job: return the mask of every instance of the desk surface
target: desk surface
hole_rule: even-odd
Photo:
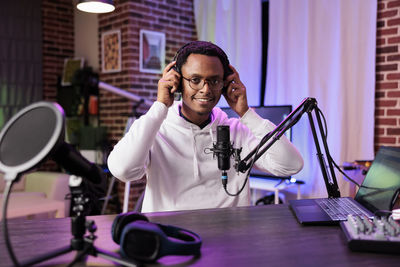
[[[198,266],[399,266],[400,260],[400,255],[354,252],[350,251],[345,243],[343,234],[339,226],[303,226],[298,223],[287,205],[268,205],[262,206],[162,213],[146,214],[152,222],[175,225],[191,230],[199,234],[203,240],[200,258],[171,256],[165,257],[156,266],[185,266],[189,265]],[[18,221],[9,221],[9,229],[15,253],[20,261],[28,260],[37,255],[68,245],[71,239],[70,224],[70,218],[57,219]],[[110,229],[115,216],[106,215],[86,218],[95,221],[98,227],[96,234],[98,238],[95,242],[96,247],[111,251],[115,251],[119,247],[111,241]],[[10,266],[10,260],[5,247],[3,236],[0,237],[0,266]],[[75,251],[68,254],[55,258],[43,265],[51,265],[67,263],[74,257]],[[100,258],[89,257],[88,263],[110,265],[110,262]]]

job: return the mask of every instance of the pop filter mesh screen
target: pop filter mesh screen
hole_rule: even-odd
[[[50,140],[56,129],[57,123],[57,119],[56,115],[52,109],[48,107],[37,107],[26,112],[21,115],[9,126],[0,142],[0,162],[7,166],[11,167],[23,164],[34,158],[39,153],[44,149]]]

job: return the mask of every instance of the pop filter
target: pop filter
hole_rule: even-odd
[[[48,157],[50,157],[72,174],[85,177],[94,183],[101,183],[104,179],[104,174],[101,168],[85,159],[82,155],[69,144],[64,142],[65,133],[64,130],[64,111],[61,106],[56,103],[42,101],[33,104],[19,111],[4,127],[0,133],[0,172],[5,172],[5,179],[13,181],[21,174],[32,169]]]
[[[4,235],[4,239],[11,258],[15,266],[20,266],[16,257],[12,249],[8,234],[7,221],[7,205],[12,186],[23,173],[28,171],[39,165],[43,161],[48,158],[52,158],[69,172],[78,176],[82,176],[89,179],[92,183],[99,183],[104,180],[103,177],[104,173],[101,168],[85,159],[81,154],[70,145],[64,141],[65,133],[65,119],[64,110],[57,103],[42,101],[28,106],[22,109],[8,121],[0,132],[0,172],[5,173],[6,187],[5,194],[3,194],[2,213],[2,231]],[[37,263],[71,251],[77,248],[81,250],[80,245],[84,245],[83,235],[86,231],[85,219],[82,212],[87,201],[80,187],[79,190],[71,190],[72,198],[77,202],[76,206],[79,211],[78,217],[72,219],[72,226],[74,238],[71,242],[71,245],[64,248],[45,255],[39,256],[23,266],[30,266]],[[114,256],[110,255],[109,258]]]
[[[17,179],[18,175],[30,170],[36,166],[48,156],[62,144],[64,140],[64,112],[61,106],[56,103],[41,101],[28,106],[22,109],[7,122],[0,133],[0,172],[5,172],[5,180],[12,180]]]

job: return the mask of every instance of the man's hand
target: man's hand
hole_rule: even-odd
[[[174,92],[176,92],[177,91],[181,81],[181,76],[176,70],[172,68],[176,63],[177,62],[173,61],[164,68],[162,77],[158,82],[157,102],[158,101],[163,103],[168,107],[169,107],[173,104],[174,100]]]
[[[225,83],[225,88],[226,86],[228,91],[224,92],[224,96],[227,102],[232,109],[241,117],[246,113],[249,108],[248,106],[247,99],[246,88],[241,81],[238,73],[235,68],[231,65],[229,65],[233,73],[226,78]]]

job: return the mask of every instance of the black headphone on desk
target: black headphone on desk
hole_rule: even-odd
[[[195,233],[185,229],[174,226],[148,222],[148,218],[142,214],[133,212],[119,214],[114,220],[111,231],[113,241],[120,245],[120,252],[123,257],[136,260],[145,261],[154,261],[166,255],[199,255],[202,242],[200,236]]]

